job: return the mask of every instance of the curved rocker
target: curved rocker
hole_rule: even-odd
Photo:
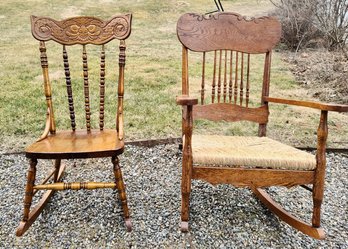
[[[20,236],[24,234],[29,228],[40,214],[53,194],[54,194],[55,190],[47,190],[37,204],[29,214],[28,219],[25,221],[21,221],[16,231],[16,236]],[[56,166],[58,170],[59,168],[58,174],[55,176],[56,178],[54,182],[59,182],[61,179],[63,175],[65,169],[65,165],[61,164],[61,160],[56,160]]]
[[[314,227],[300,220],[292,215],[282,208],[279,204],[274,201],[268,193],[264,190],[263,189],[252,186],[251,185],[251,189],[253,192],[258,198],[265,206],[282,220],[287,223],[291,226],[300,231],[316,239],[324,239],[325,237],[325,233],[323,229]]]

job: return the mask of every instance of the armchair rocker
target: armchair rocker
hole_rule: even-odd
[[[23,219],[17,229],[16,235],[21,236],[31,225],[35,221],[54,192],[58,190],[71,190],[106,188],[117,188],[121,203],[127,229],[131,231],[131,224],[124,184],[119,164],[118,155],[122,154],[124,149],[123,110],[125,52],[126,48],[125,40],[131,33],[131,13],[114,17],[107,21],[92,17],[76,17],[58,21],[44,17],[31,16],[32,34],[40,43],[40,54],[47,108],[46,126],[41,137],[26,149],[26,155],[30,161],[25,191]],[[52,40],[62,45],[63,62],[68,100],[68,108],[70,116],[71,130],[63,131],[57,131],[54,114],[53,101],[48,69],[48,62],[46,52],[46,42]],[[62,159],[81,158],[98,158],[100,157],[110,157],[113,167],[115,182],[78,182],[68,183],[61,180],[65,167],[62,163]],[[104,129],[105,84],[105,44],[115,39],[119,40],[118,106],[116,113],[116,129]],[[77,85],[71,79],[67,47],[78,44],[82,51],[83,81],[83,89],[86,129],[80,130],[76,128],[74,98],[72,89]],[[91,120],[91,112],[89,74],[87,56],[87,45],[100,45],[99,114],[99,129],[92,129]],[[54,169],[41,184],[35,184],[37,159],[54,159]],[[40,190],[47,190],[35,207],[31,209],[32,198]]]
[[[281,31],[280,23],[273,17],[266,17],[247,19],[235,13],[225,12],[207,16],[195,14],[186,14],[180,17],[177,24],[177,34],[182,46],[182,96],[178,96],[176,100],[177,104],[182,106],[182,119],[183,151],[181,191],[182,195],[181,216],[181,231],[188,231],[191,185],[192,179],[201,179],[213,184],[231,184],[237,187],[249,187],[260,200],[275,214],[281,219],[302,232],[314,238],[322,239],[326,236],[320,225],[320,211],[323,198],[325,169],[326,165],[325,153],[328,130],[327,121],[328,111],[347,112],[348,106],[273,98],[269,96],[272,48],[279,42]],[[317,137],[317,149],[316,156],[266,137],[266,131],[269,115],[269,103],[276,103],[302,106],[317,109],[321,112]],[[313,211],[311,223],[307,223],[297,218],[286,211],[272,199],[263,188],[271,186],[284,186],[289,187],[308,184],[312,186]],[[197,119],[204,119],[214,121],[250,121],[258,124],[258,136],[249,136],[193,135],[193,122]],[[255,54],[264,55],[264,66],[261,91],[257,96],[261,96],[260,104],[255,104],[251,95],[254,81],[251,77],[252,68],[251,59]],[[194,54],[197,59],[200,53],[202,57],[201,69],[202,68],[201,80],[197,85],[189,84],[189,51]],[[197,92],[200,100],[193,95],[195,86],[201,89]],[[208,91],[212,94],[206,99]],[[211,90],[206,87],[211,83]],[[197,81],[197,70],[194,77]],[[213,58],[210,62],[207,58]]]

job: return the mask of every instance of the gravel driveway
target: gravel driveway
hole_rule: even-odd
[[[27,168],[28,164],[24,155],[0,155],[0,192],[1,196],[0,215],[0,248],[172,248],[348,248],[348,158],[341,154],[328,154],[328,164],[322,220],[322,226],[328,235],[325,241],[319,241],[312,239],[293,229],[270,213],[253,195],[249,190],[225,185],[214,186],[200,181],[194,181],[191,206],[191,231],[185,235],[179,231],[180,215],[180,198],[181,154],[177,144],[150,147],[127,146],[125,154],[120,157],[126,184],[134,231],[127,233],[123,223],[122,214],[116,192],[110,189],[89,191],[62,191],[56,193],[42,214],[24,236],[19,238],[15,237],[15,230],[22,214],[22,202]],[[112,166],[110,159],[68,161],[65,177],[65,181],[113,181]],[[288,209],[292,210],[299,216],[310,220],[311,202],[310,193],[301,188],[270,188],[269,192]],[[39,161],[38,174],[43,177],[51,166]]]

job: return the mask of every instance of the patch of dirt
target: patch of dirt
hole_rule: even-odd
[[[290,69],[295,76],[298,82],[304,87],[309,90],[313,97],[320,99],[321,101],[339,103],[344,104],[348,104],[348,60],[339,52],[330,52],[322,50],[314,50],[316,51],[306,50],[294,57],[294,53],[285,53],[285,60],[291,64]]]

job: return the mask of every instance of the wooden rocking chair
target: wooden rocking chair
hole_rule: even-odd
[[[249,187],[262,202],[281,219],[302,232],[314,238],[322,239],[326,236],[320,225],[320,210],[323,198],[325,168],[326,164],[325,154],[328,131],[327,121],[328,111],[347,112],[348,106],[313,102],[282,99],[269,97],[271,58],[271,50],[279,41],[281,33],[281,26],[275,17],[266,17],[247,19],[235,13],[224,12],[207,16],[196,14],[184,14],[177,22],[177,35],[183,46],[182,53],[182,96],[178,96],[176,102],[182,106],[183,152],[181,192],[182,192],[181,222],[181,231],[188,231],[189,205],[192,179],[201,179],[213,184],[231,184],[238,187]],[[316,156],[310,154],[266,137],[266,128],[269,116],[269,102],[308,107],[320,110],[321,114],[317,136],[317,151]],[[303,222],[281,208],[279,204],[275,203],[263,188],[271,186],[290,186],[312,184],[313,211],[311,224]],[[205,119],[213,121],[247,121],[259,123],[258,136],[247,136],[192,135],[194,119]],[[251,71],[251,56],[264,56],[264,66],[261,91],[256,97],[256,105],[251,93],[253,80],[250,75]],[[188,60],[189,50],[193,52],[195,59],[200,53],[202,57],[202,73],[201,78],[197,76],[197,68],[189,85],[189,66]],[[207,92],[206,88],[208,84],[212,86],[208,100],[205,96]],[[192,89],[196,89],[198,94],[194,97]],[[258,105],[257,96],[262,96]],[[195,66],[197,62],[189,65]]]
[[[50,198],[56,190],[71,190],[106,188],[117,188],[121,202],[127,230],[131,232],[131,224],[122,174],[119,164],[118,155],[122,154],[124,149],[123,108],[125,53],[126,48],[125,40],[131,33],[131,13],[114,17],[107,21],[92,17],[75,17],[60,21],[44,17],[31,16],[32,33],[35,38],[40,41],[40,54],[47,108],[46,126],[42,135],[37,141],[26,149],[26,155],[30,160],[24,202],[24,214],[16,233],[20,237],[31,225],[39,215]],[[54,116],[53,99],[51,95],[51,85],[49,76],[45,42],[52,40],[62,45],[63,61],[65,74],[71,125],[71,131],[56,131],[56,125]],[[111,157],[115,179],[115,182],[77,182],[69,183],[60,181],[65,167],[61,159],[82,158],[98,158],[100,157]],[[116,129],[104,129],[104,120],[105,80],[105,49],[104,45],[114,39],[119,40],[118,107],[116,113]],[[81,130],[76,129],[74,102],[67,49],[70,45],[81,45],[82,51],[84,105],[86,122],[86,130]],[[91,114],[87,57],[86,48],[88,44],[101,45],[100,60],[100,80],[99,125],[99,129],[91,129]],[[35,185],[37,159],[55,159],[54,169],[41,184]],[[32,197],[40,190],[47,190],[38,203],[31,211]],[[51,178],[54,183],[46,184]]]

